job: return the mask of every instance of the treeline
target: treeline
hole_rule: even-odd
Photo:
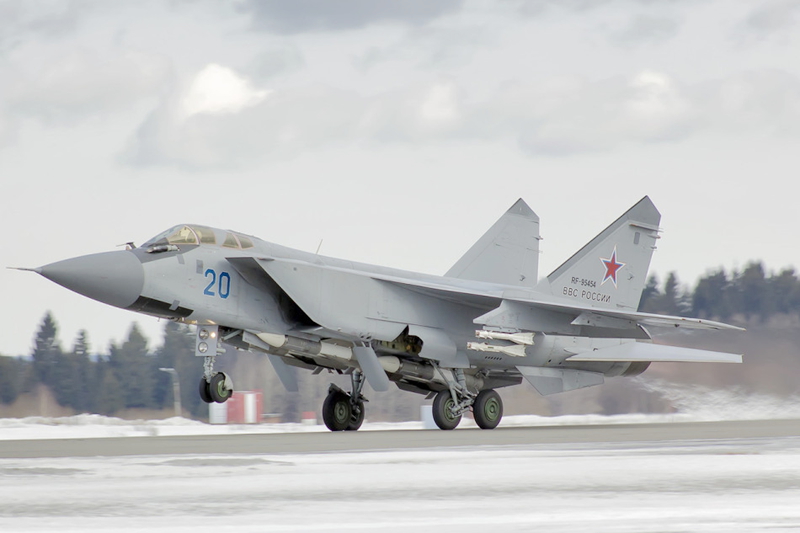
[[[649,278],[640,303],[639,311],[655,313],[724,320],[740,317],[747,321],[755,320],[766,321],[775,314],[800,315],[800,282],[794,268],[786,268],[776,273],[767,274],[762,262],[753,262],[746,265],[744,269],[729,272],[721,268],[711,272],[700,278],[692,291],[682,287],[675,273],[670,273],[662,287],[656,275]]]
[[[59,405],[83,412],[110,415],[124,409],[162,409],[173,405],[172,377],[158,368],[174,368],[180,378],[182,408],[194,416],[207,417],[207,409],[198,396],[197,389],[202,373],[202,361],[194,356],[194,334],[188,327],[169,322],[165,326],[163,344],[151,353],[148,348],[148,341],[134,323],[127,338],[121,345],[111,344],[106,353],[91,355],[86,332],[80,331],[70,351],[64,350],[59,343],[57,323],[48,312],[43,319],[35,339],[33,350],[28,358],[0,357],[0,401],[7,404],[13,403],[20,394],[32,391],[40,384],[49,388]]]

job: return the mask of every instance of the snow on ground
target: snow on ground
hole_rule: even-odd
[[[56,418],[32,417],[17,419],[0,419],[0,440],[82,438],[197,435],[206,435],[246,433],[254,434],[328,431],[324,425],[315,424],[311,425],[293,423],[279,424],[242,424],[212,425],[197,421],[175,417],[163,420],[126,420],[98,415],[84,414],[76,416]],[[665,422],[680,420],[686,418],[673,415],[632,415],[606,416],[596,415],[553,417],[529,416],[504,417],[502,426],[573,425],[626,423]],[[371,423],[367,420],[360,431],[423,429],[423,422],[383,423]],[[459,428],[477,427],[473,421],[465,418]]]
[[[800,398],[783,398],[760,394],[746,394],[735,389],[707,389],[695,386],[682,386],[660,381],[642,382],[645,387],[666,397],[679,412],[672,414],[578,415],[550,417],[532,415],[503,417],[500,427],[519,426],[535,426],[658,423],[731,420],[800,419]],[[98,415],[83,414],[77,416],[57,418],[33,417],[18,419],[0,419],[0,440],[158,436],[202,435],[246,433],[278,433],[327,431],[323,425],[287,424],[227,425],[213,425],[177,417],[164,420],[126,420]],[[360,431],[423,429],[423,422],[373,423],[367,420]],[[475,427],[474,421],[465,417],[459,428]]]
[[[198,455],[101,458],[0,459],[0,531],[28,533],[55,531],[62,533],[110,531],[135,532],[299,532],[355,531],[460,533],[538,531],[554,532],[634,532],[639,533],[800,531],[800,438],[722,441],[687,441],[664,444],[623,443],[619,444],[531,445],[527,446],[290,455]]]
[[[446,449],[303,454],[203,455],[68,458],[0,459],[0,532],[188,532],[213,530],[218,533],[364,531],[457,533],[543,531],[550,533],[617,532],[646,533],[800,531],[800,437],[763,439],[696,440],[644,443],[539,444]],[[62,418],[0,419],[0,438],[11,439],[325,431],[323,427],[297,424],[215,426],[180,418],[157,421],[131,421],[93,415]],[[680,412],[673,415],[647,415],[543,417],[506,417],[502,425],[593,424],[781,418],[800,418],[800,401],[762,396],[745,396],[735,391],[705,391],[668,389]],[[364,429],[422,429],[421,421],[398,424],[365,424]]]

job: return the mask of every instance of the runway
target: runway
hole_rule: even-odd
[[[354,531],[464,533],[546,531],[550,533],[719,533],[747,533],[757,531],[800,531],[800,420],[766,420],[680,423],[658,423],[498,428],[493,431],[462,429],[453,431],[397,430],[344,433],[321,432],[106,438],[85,438],[0,441],[0,530],[4,533],[85,532],[169,533],[211,530],[221,533],[268,533]]]
[[[284,454],[451,448],[462,448],[494,446],[517,446],[600,443],[667,443],[681,440],[738,439],[800,437],[800,420],[751,420],[747,421],[733,421],[565,426],[516,427],[500,428],[490,431],[475,429],[463,429],[452,431],[439,430],[282,433],[184,436],[170,436],[78,439],[16,440],[0,441],[0,458],[73,457],[110,457],[144,455],[226,454]]]

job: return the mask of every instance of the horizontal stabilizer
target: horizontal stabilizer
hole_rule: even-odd
[[[630,342],[619,345],[578,354],[566,360],[572,362],[689,362],[712,363],[742,363],[742,355],[711,351],[637,342]]]
[[[659,327],[678,327],[686,329],[723,330],[730,330],[745,331],[745,329],[737,326],[704,319],[645,313],[598,309],[599,310],[583,311],[570,324],[575,325],[624,329],[637,327],[639,325]],[[567,306],[550,306],[555,309],[568,309]],[[580,308],[572,307],[571,309],[580,310]]]
[[[650,326],[663,327],[682,327],[688,329],[701,329],[728,330],[745,331],[745,328],[719,322],[703,319],[670,316],[664,315],[652,315],[640,313],[637,319],[641,324]]]

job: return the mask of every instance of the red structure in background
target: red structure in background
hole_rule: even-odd
[[[255,391],[235,391],[229,400],[222,404],[209,404],[210,408],[210,422],[213,424],[251,424],[260,423],[262,420],[263,406],[263,394],[261,390]]]

